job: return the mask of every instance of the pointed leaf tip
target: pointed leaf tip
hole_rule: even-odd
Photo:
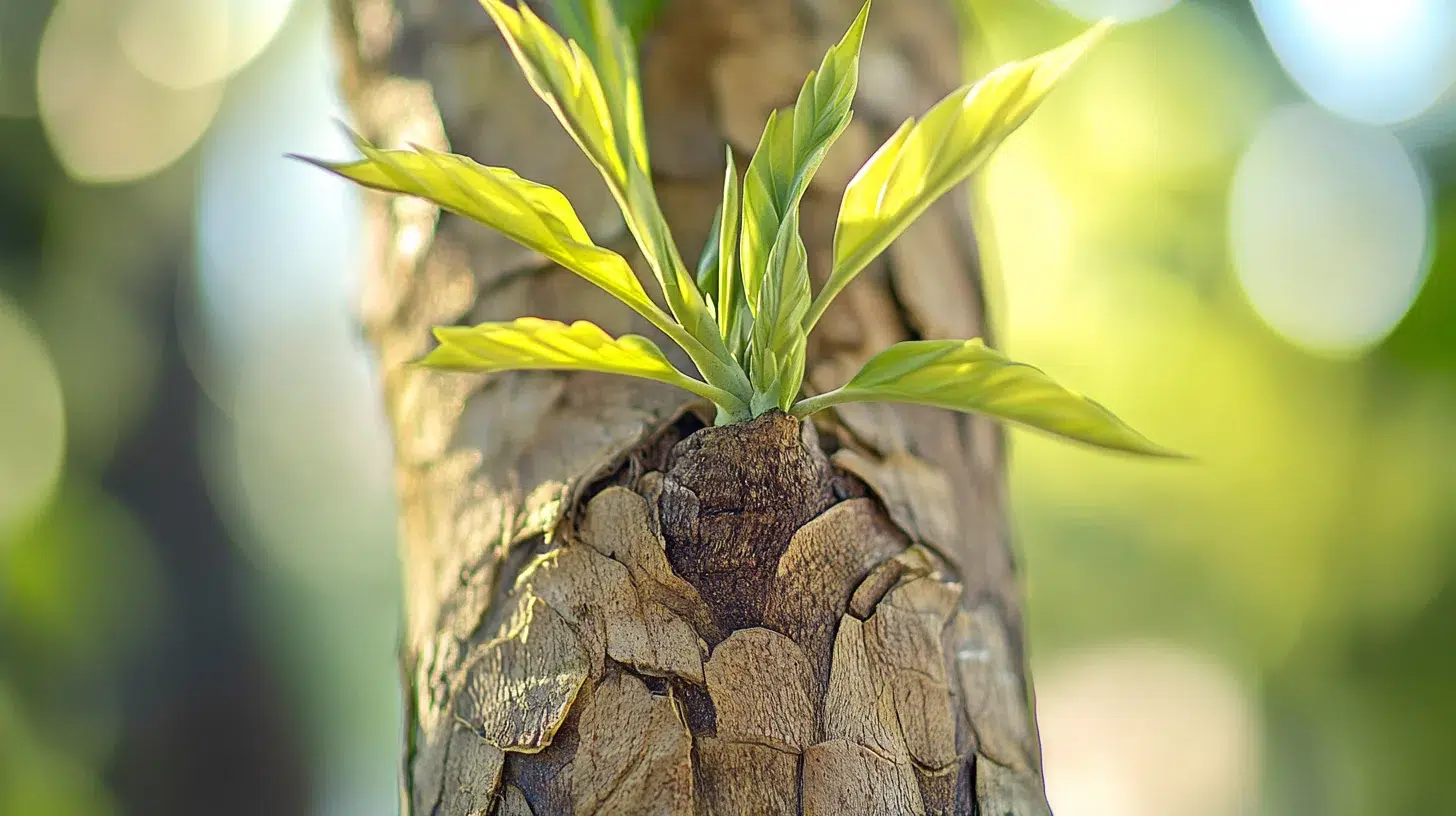
[[[801,417],[833,405],[851,402],[905,402],[985,415],[1105,449],[1158,458],[1187,459],[1185,455],[1156,444],[1127,425],[1099,403],[1058,384],[1038,368],[1011,360],[977,340],[901,341],[875,356],[842,388],[798,402],[792,412]]]
[[[938,198],[957,186],[984,164],[989,155],[1028,118],[1050,91],[1087,50],[1111,28],[1111,23],[1103,20],[1069,43],[1026,60],[1001,66],[976,83],[954,90],[918,120],[909,120],[872,155],[847,186],[841,204],[833,242],[834,258],[830,276],[806,317],[806,329],[811,329],[836,295]]]

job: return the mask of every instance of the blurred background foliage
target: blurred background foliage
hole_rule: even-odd
[[[1446,774],[1456,755],[1456,67],[1456,5],[1446,0],[968,0],[969,75],[1059,43],[1105,13],[1133,22],[1113,34],[976,182],[1001,346],[1104,402],[1154,438],[1200,457],[1192,466],[1154,466],[1014,434],[1011,481],[1050,791],[1058,816],[1370,816],[1456,813]],[[399,600],[388,440],[354,310],[361,256],[356,193],[281,154],[350,155],[339,132],[326,9],[320,0],[5,0],[0,5],[0,815],[394,814],[401,719],[395,651]]]

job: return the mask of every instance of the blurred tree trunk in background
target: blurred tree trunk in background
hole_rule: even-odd
[[[363,311],[380,359],[397,448],[407,618],[403,657],[410,715],[405,794],[415,814],[531,813],[1045,813],[1036,732],[1023,671],[1022,626],[1004,511],[1002,435],[988,422],[940,411],[851,405],[814,427],[773,414],[743,425],[704,430],[706,416],[671,389],[586,374],[437,375],[403,367],[430,347],[430,326],[529,316],[596,320],[612,333],[652,330],[605,294],[486,230],[411,200],[371,198],[369,211],[373,261]],[[564,190],[599,241],[629,255],[630,240],[604,186],[526,83],[482,10],[469,0],[335,0],[344,92],[366,137],[393,147],[412,142],[462,153]],[[858,0],[669,0],[643,45],[645,107],[659,196],[687,256],[696,257],[720,195],[725,142],[746,162],[770,109],[791,104],[806,73],[851,21]],[[811,342],[809,384],[818,391],[840,383],[871,354],[898,339],[987,336],[978,262],[964,195],[935,207],[837,301]],[[904,117],[919,113],[960,82],[956,15],[946,0],[882,2],[868,28],[857,117],[815,180],[802,212],[814,276],[823,281],[839,194],[853,171]]]
[[[251,630],[238,586],[251,567],[228,534],[206,487],[200,444],[204,437],[198,426],[204,395],[187,366],[174,314],[177,285],[187,271],[181,250],[154,292],[157,324],[164,327],[160,381],[153,409],[104,474],[103,485],[132,510],[154,539],[175,609],[151,659],[134,661],[122,675],[121,694],[127,717],[105,777],[127,813],[172,816],[204,812],[218,816],[301,816],[308,812],[312,781],[292,701]]]
[[[56,278],[84,274],[67,250],[107,258],[93,285],[118,313],[136,310],[138,323],[158,327],[158,378],[144,420],[136,427],[121,422],[125,434],[97,469],[84,442],[74,439],[58,495],[28,530],[0,530],[1,574],[21,559],[20,580],[34,582],[22,593],[0,599],[0,770],[65,768],[67,774],[24,779],[40,799],[0,787],[0,811],[18,800],[23,814],[92,813],[96,802],[114,803],[124,815],[302,816],[308,809],[312,783],[291,700],[250,627],[249,610],[238,595],[250,567],[226,529],[204,479],[199,414],[206,399],[188,366],[175,320],[179,286],[189,273],[187,243],[167,239],[145,253],[134,252],[137,232],[169,234],[185,231],[185,224],[163,223],[158,199],[125,187],[83,185],[67,178],[52,154],[38,118],[0,116],[0,302],[10,296],[32,308]],[[50,3],[0,4],[5,45],[39,43]],[[116,559],[130,530],[113,524],[117,517],[136,523],[159,569],[158,585],[137,581],[137,569]],[[105,330],[90,332],[89,313],[58,325],[81,334],[87,362],[109,361]],[[88,637],[73,640],[27,618],[26,603],[57,604],[52,613]],[[12,756],[17,731],[27,719],[44,751]],[[156,619],[126,603],[143,590],[166,614]],[[188,216],[191,203],[184,200],[165,212]],[[108,514],[111,498],[126,509]]]

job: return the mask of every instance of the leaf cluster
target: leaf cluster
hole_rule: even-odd
[[[636,335],[613,338],[589,322],[563,323],[533,318],[435,330],[439,345],[421,364],[437,369],[488,372],[519,369],[589,370],[650,379],[678,386],[717,404],[719,424],[742,421],[774,409],[800,416],[847,402],[893,401],[972,411],[1105,448],[1156,456],[1174,455],[1130,429],[1102,406],[1060,386],[1036,368],[1012,361],[976,340],[898,342],[875,356],[844,387],[802,398],[807,337],[835,297],[935,201],[969,177],[1032,112],[1073,65],[1108,29],[1103,23],[1053,51],[1002,66],[978,82],[955,90],[918,119],[907,120],[856,173],[843,194],[834,236],[830,276],[814,294],[798,220],[801,199],[829,150],[851,121],[869,2],[804,83],[793,107],[772,113],[741,180],[729,150],[723,196],[708,242],[691,272],[680,256],[652,186],[634,41],[606,0],[572,0],[562,25],[574,38],[566,39],[523,5],[480,0],[501,32],[530,84],[599,171],[626,220],[667,307],[656,305],[622,256],[595,244],[561,192],[465,157],[422,149],[384,151],[355,136],[363,160],[341,163],[308,160],[369,188],[423,198],[505,234],[612,294],[684,349],[702,379],[677,370],[651,340]]]

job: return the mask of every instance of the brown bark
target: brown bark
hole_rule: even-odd
[[[411,715],[405,782],[408,811],[418,814],[697,813],[1046,813],[1021,648],[1021,621],[1004,517],[1001,434],[987,421],[933,410],[849,405],[808,425],[775,413],[735,427],[705,428],[706,411],[670,389],[588,374],[435,375],[401,367],[429,348],[429,326],[522,316],[595,320],[614,333],[651,330],[607,296],[492,233],[409,200],[372,199],[369,212],[377,263],[364,305],[397,442],[407,603],[403,658]],[[344,88],[365,135],[389,146],[411,141],[463,153],[563,189],[599,240],[627,254],[631,243],[603,185],[524,82],[485,15],[468,0],[336,0]],[[792,103],[800,82],[858,8],[847,0],[671,0],[644,47],[642,72],[654,171],[665,210],[687,257],[700,248],[720,192],[724,142],[746,162],[769,110]],[[810,389],[835,386],[877,349],[906,338],[985,336],[977,262],[964,196],[953,196],[930,213],[840,297],[811,341]],[[943,0],[881,2],[867,34],[857,118],[825,163],[803,206],[803,230],[817,281],[824,278],[839,194],[854,170],[905,116],[920,112],[959,82],[955,16]]]

